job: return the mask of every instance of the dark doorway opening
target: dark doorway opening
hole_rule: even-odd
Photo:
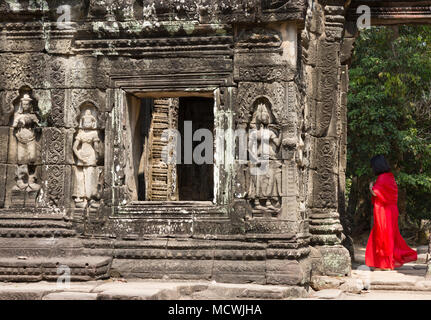
[[[189,138],[185,134],[185,122],[190,121],[192,125],[193,133],[200,129],[206,129],[214,134],[214,100],[210,98],[192,97],[187,98],[180,98],[179,109],[179,131],[181,135],[181,140],[183,148],[181,163],[177,165],[179,196],[179,201],[211,201],[214,197],[214,170],[213,163],[209,164],[196,164],[194,160],[192,164],[185,164],[185,158],[187,157],[185,145],[191,142],[185,140]],[[195,148],[204,141],[192,141],[193,151]],[[208,156],[203,150],[202,156]],[[212,155],[212,160],[215,158]],[[209,143],[209,141],[204,142]]]

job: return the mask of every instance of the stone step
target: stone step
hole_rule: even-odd
[[[26,212],[21,212],[21,214],[18,210],[14,209],[13,211],[3,211],[6,209],[0,209],[0,220],[16,219],[23,220],[46,220],[65,221],[69,218],[63,215],[55,214],[34,214]]]
[[[61,220],[50,220],[46,219],[44,220],[14,219],[2,219],[0,216],[0,229],[5,228],[51,228],[72,229],[72,223]]]
[[[7,238],[51,238],[62,237],[67,238],[76,236],[75,230],[64,229],[62,228],[0,228],[0,237]]]
[[[431,292],[431,281],[425,277],[427,265],[415,263],[410,263],[391,271],[377,271],[353,270],[352,273],[353,278],[361,280],[365,287],[371,290],[390,291],[422,291]]]
[[[109,278],[109,271],[112,261],[112,257],[94,256],[74,256],[72,257],[53,257],[49,258],[43,257],[32,257],[23,259],[17,258],[0,258],[0,281],[7,282],[25,282],[48,281],[57,281],[63,279],[67,279],[70,274],[70,281],[88,281]]]
[[[86,255],[87,253],[83,251],[84,247],[80,239],[74,238],[0,238],[0,257],[40,257],[63,256],[82,255]],[[87,255],[105,256],[105,254],[100,254],[89,251]]]

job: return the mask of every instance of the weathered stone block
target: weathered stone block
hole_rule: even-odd
[[[306,40],[303,41],[307,41],[307,48],[303,48],[303,59],[305,64],[309,66],[313,66],[313,67],[317,65],[318,57],[317,45],[317,41],[308,39]]]
[[[213,279],[218,282],[235,283],[253,283],[264,284],[266,283],[265,274],[265,261],[229,261],[215,260],[213,270]]]
[[[223,235],[243,233],[243,224],[236,225],[232,224],[230,219],[218,218],[220,219],[208,219],[202,220],[198,218],[197,220],[193,222],[193,235],[201,235],[205,234],[212,235]]]
[[[340,288],[341,285],[345,283],[345,280],[333,277],[325,276],[318,276],[314,275],[316,276],[312,276],[310,281],[310,285],[314,290],[318,291],[330,289],[336,289]]]
[[[337,184],[338,180],[336,175],[332,173],[329,169],[323,169],[313,173],[313,192],[312,196],[313,202],[313,207],[318,208],[337,208]]]
[[[266,53],[252,53],[248,52],[246,53],[237,53],[235,58],[234,73],[234,79],[237,81],[259,81],[263,82],[282,81],[293,81],[296,73],[296,64],[291,64],[285,59],[287,55],[281,55],[278,53],[264,52]],[[293,45],[287,46],[286,44],[286,51],[295,47]]]
[[[5,205],[6,185],[7,175],[7,165],[3,164],[0,164],[0,208],[3,208]]]
[[[320,246],[322,247],[317,247],[320,252],[321,256],[322,269],[324,275],[333,276],[350,276],[351,270],[351,260],[350,255],[348,251],[345,247],[341,246]]]
[[[2,31],[7,35],[3,39],[0,45],[0,50],[3,52],[13,52],[17,53],[30,52],[42,52],[45,46],[45,40],[42,38],[32,38],[34,39],[29,38],[27,39],[23,37],[15,37],[12,30],[6,30]],[[40,29],[39,32],[43,32]]]
[[[316,76],[316,84],[317,96],[317,100],[321,102],[328,102],[333,101],[336,99],[338,84],[338,69],[327,66],[328,67],[319,67],[315,68]]]
[[[147,221],[141,225],[141,235],[157,235],[161,236],[174,235],[191,235],[193,230],[192,223],[191,219],[176,219],[171,219],[170,218],[168,222],[167,219],[152,219]]]
[[[0,64],[3,68],[0,68],[0,87],[9,90],[16,90],[24,84],[28,85],[33,88],[46,88],[46,56],[41,53],[22,53],[20,54],[4,53],[0,55]]]
[[[19,93],[14,90],[12,91],[0,91],[0,125],[3,126],[7,126],[11,124],[12,119],[11,119],[14,111],[13,100],[19,96]]]
[[[319,35],[323,32],[324,28],[324,22],[325,18],[324,15],[324,11],[321,4],[316,4],[315,7],[313,14],[313,19],[311,19],[310,32],[315,33]]]
[[[68,64],[68,69],[65,78],[67,88],[97,88],[97,59],[93,57],[86,57],[80,56],[69,59]]]
[[[343,33],[343,24],[341,23],[339,24],[334,24],[333,26],[325,25],[325,32],[327,41],[334,41],[336,42],[341,40]]]
[[[282,285],[302,285],[307,281],[306,276],[301,268],[300,264],[296,261],[288,260],[266,260],[266,272],[267,284]]]
[[[350,60],[352,56],[354,48],[354,44],[356,40],[356,38],[343,38],[343,39],[340,56],[340,63],[344,64],[345,63],[349,63]]]
[[[297,232],[297,226],[296,222],[277,219],[268,219],[256,218],[247,220],[245,225],[246,227],[246,233],[255,234],[280,234],[293,233]]]
[[[121,276],[136,278],[153,279],[158,279],[162,278],[166,273],[166,264],[167,260],[150,260],[145,259],[141,260],[129,259],[114,259],[112,263],[111,269],[119,272]]]
[[[8,158],[9,140],[9,127],[0,127],[0,163],[7,163]]]
[[[6,193],[5,198],[5,208],[33,208],[39,206],[38,202],[40,194],[40,190],[42,186],[40,177],[41,177],[41,166],[28,166],[8,165],[7,168]]]
[[[336,174],[338,173],[338,142],[336,138],[312,138],[313,150],[313,155],[310,163],[310,167],[317,170],[329,170],[331,173]]]
[[[317,102],[315,105],[315,110],[313,114],[314,120],[312,124],[312,135],[317,136],[323,137],[328,136],[331,132],[333,126],[334,120],[335,109],[337,105],[334,96],[334,100],[327,101],[323,102]]]
[[[293,227],[295,222],[299,222],[298,215],[299,208],[298,205],[297,197],[295,196],[291,196],[289,197],[283,197],[282,200],[282,208],[281,212],[280,219],[289,221],[293,223],[292,227],[294,228],[296,227]]]
[[[11,164],[16,164],[17,162],[17,151],[18,147],[17,144],[17,140],[14,134],[14,128],[9,127],[9,135],[8,142],[9,140],[8,147],[8,163]]]
[[[174,259],[172,260],[166,260],[166,274],[169,278],[174,279],[185,279],[189,280],[194,279],[211,279],[214,260],[202,260]]]
[[[340,44],[338,43],[328,42],[324,40],[319,40],[321,41],[318,41],[317,47],[319,58],[317,61],[317,66],[329,68],[338,65],[338,60],[340,49]]]
[[[44,189],[44,199],[45,205],[53,206],[62,208],[66,207],[70,207],[71,203],[72,192],[71,188],[72,180],[72,171],[71,166],[65,165],[43,165],[42,168],[42,177]]]

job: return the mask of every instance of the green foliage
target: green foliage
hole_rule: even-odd
[[[397,180],[399,187],[406,190],[407,196],[406,212],[413,219],[431,218],[431,77],[431,26],[404,26],[393,28],[383,27],[373,28],[362,32],[357,41],[350,71],[350,83],[348,109],[348,161],[347,176],[349,180],[355,177],[372,181],[373,177],[369,162],[372,156],[382,154],[387,156]]]

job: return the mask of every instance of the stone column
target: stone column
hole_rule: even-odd
[[[345,104],[342,104],[340,77],[344,76],[340,61],[340,49],[344,25],[344,6],[340,5],[334,5],[334,0],[331,5],[316,3],[308,9],[306,28],[302,34],[303,48],[303,68],[306,91],[306,151],[310,159],[308,168],[309,178],[307,206],[308,210],[310,227],[313,263],[313,270],[314,274],[337,275],[348,275],[351,269],[349,252],[342,244],[343,230],[340,220],[340,209],[342,209],[344,181],[346,133],[345,126]]]
[[[298,69],[297,59],[298,55],[297,46],[298,31],[296,23],[280,23],[261,26],[238,28],[235,47],[235,66],[234,77],[238,84],[237,100],[235,106],[235,123],[238,135],[242,129],[248,140],[246,158],[240,151],[239,144],[245,141],[238,141],[235,167],[235,204],[246,211],[245,230],[246,237],[253,237],[267,243],[266,270],[267,283],[296,285],[308,281],[309,269],[307,260],[308,250],[308,236],[305,213],[305,186],[303,146],[303,105],[298,99],[298,88],[296,80]],[[268,145],[267,154],[264,150],[265,133]],[[267,170],[264,169],[264,155],[267,155]]]

